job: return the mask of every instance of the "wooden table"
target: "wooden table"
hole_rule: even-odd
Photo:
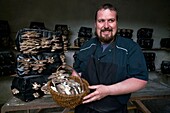
[[[130,101],[136,105],[136,107],[144,113],[151,113],[147,107],[146,109],[146,106],[141,102],[145,100],[156,99],[170,99],[170,86],[169,86],[165,84],[163,84],[159,82],[157,82],[150,80],[147,85],[145,89],[144,87],[144,89],[137,92],[133,93],[129,101]]]
[[[57,102],[54,102],[51,96],[47,96],[45,97],[44,97],[37,99],[34,100],[29,102],[25,102],[15,97],[11,97],[13,98],[11,99],[6,103],[3,105],[1,109],[1,113],[5,113],[10,111],[14,111],[25,110],[27,111],[27,113],[31,112],[29,111],[35,109],[39,110],[47,108],[61,108],[60,106],[55,103]],[[65,109],[60,113],[66,113],[71,109],[62,108]]]
[[[150,111],[143,105],[142,100],[155,99],[170,98],[170,87],[159,83],[151,80],[148,83],[147,87],[145,88],[144,89],[132,94],[132,96],[130,100],[132,102],[142,111],[145,113],[150,113]],[[59,108],[61,107],[57,105],[50,96],[46,96],[39,99],[34,100],[30,102],[24,102],[19,99],[15,97],[14,97],[8,101],[8,102],[3,105],[1,109],[1,113],[5,113],[11,111],[25,110],[29,113],[30,110],[35,109],[55,108]],[[70,109],[65,109],[61,112],[63,113],[67,113],[69,110]]]

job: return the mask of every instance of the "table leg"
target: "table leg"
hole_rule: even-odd
[[[71,110],[69,108],[65,108],[62,112],[63,113],[67,113]]]
[[[30,113],[30,110],[27,110],[27,113]]]

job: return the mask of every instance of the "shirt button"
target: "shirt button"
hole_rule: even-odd
[[[111,49],[108,51],[111,52]]]

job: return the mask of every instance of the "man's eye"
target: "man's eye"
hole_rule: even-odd
[[[99,24],[100,23],[104,22],[104,20],[98,20]]]
[[[107,20],[111,23],[115,21],[114,19],[113,19]]]

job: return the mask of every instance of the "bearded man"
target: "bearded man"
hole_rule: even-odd
[[[89,89],[91,90],[90,94],[84,97],[83,103],[75,108],[75,113],[127,113],[127,103],[130,97],[131,93],[140,90],[146,86],[148,79],[148,73],[145,60],[142,51],[140,47],[137,43],[130,39],[122,37],[117,35],[118,25],[118,13],[116,9],[113,5],[109,4],[104,4],[96,11],[95,20],[95,29],[96,37],[84,43],[76,57],[73,67],[79,73],[81,73],[81,77],[87,80],[90,84]]]

